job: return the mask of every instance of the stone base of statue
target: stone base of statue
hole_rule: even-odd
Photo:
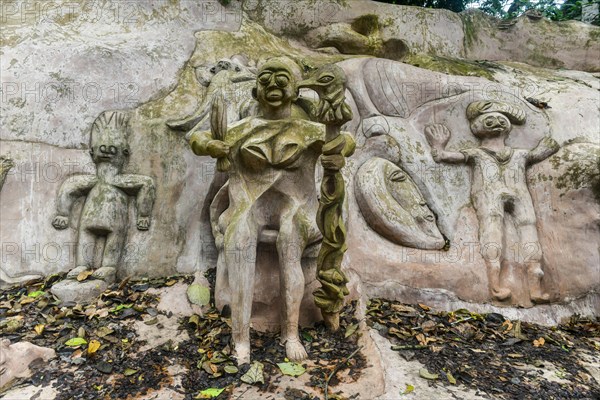
[[[52,294],[59,298],[63,303],[70,302],[81,304],[83,304],[96,301],[103,292],[107,289],[109,285],[106,281],[98,279],[91,279],[80,282],[76,280],[67,279],[53,285],[51,289]]]

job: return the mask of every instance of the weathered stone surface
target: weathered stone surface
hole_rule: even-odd
[[[194,32],[199,29],[237,30],[242,19],[240,9],[225,11],[217,2],[163,1],[152,3],[137,1],[123,3],[106,1],[99,2],[58,0],[47,6],[44,2],[24,3],[7,3],[3,13],[2,46],[2,80],[3,98],[0,105],[1,139],[6,140],[40,142],[70,148],[83,148],[88,142],[88,127],[103,110],[133,108],[167,93],[177,84],[179,72],[194,50]]]
[[[51,292],[64,303],[68,302],[72,302],[81,304],[85,304],[93,302],[108,288],[108,284],[105,281],[97,279],[91,279],[80,282],[76,280],[68,279],[57,283],[52,286]]]
[[[327,45],[337,47],[342,53],[375,55],[372,48],[393,39],[401,40],[411,53],[432,56],[462,58],[472,60],[517,61],[540,67],[563,68],[590,71],[600,71],[600,43],[598,39],[600,28],[576,21],[552,22],[546,19],[534,20],[522,15],[508,30],[499,30],[497,26],[500,21],[477,10],[469,10],[459,14],[446,10],[437,10],[418,7],[402,6],[359,0],[338,1],[330,0],[316,2],[309,0],[282,3],[278,0],[256,0],[247,2],[244,7],[250,17],[268,27],[273,32],[302,40],[305,35],[309,43],[316,47]],[[371,41],[368,46],[365,39],[359,38],[353,40],[352,36],[359,36],[361,29],[351,28],[353,22],[366,15],[378,17],[379,37],[382,42]],[[387,51],[391,59],[399,59],[394,51]],[[418,58],[407,56],[407,62],[417,62]],[[327,28],[332,24],[341,24],[334,28]],[[348,47],[348,41],[354,44]]]
[[[440,166],[433,161],[422,129],[429,123],[444,123],[453,133],[447,149],[457,151],[476,144],[463,113],[470,102],[489,98],[516,103],[527,111],[527,125],[515,127],[507,144],[516,148],[530,149],[549,132],[564,149],[528,172],[528,182],[535,208],[546,267],[544,283],[560,306],[538,306],[518,316],[551,320],[572,311],[599,313],[598,292],[597,189],[581,182],[593,181],[599,121],[597,76],[582,71],[545,69],[531,65],[598,71],[598,28],[574,22],[556,23],[523,17],[507,30],[497,30],[495,21],[472,11],[458,15],[448,12],[351,1],[352,8],[329,2],[289,3],[258,1],[242,5],[255,21],[264,21],[276,35],[248,19],[238,29],[234,14],[228,14],[224,24],[202,15],[202,8],[186,1],[139,6],[146,17],[132,30],[130,25],[110,22],[99,27],[79,13],[59,26],[12,17],[3,33],[2,70],[3,94],[0,154],[14,160],[15,166],[8,172],[0,199],[1,217],[0,232],[3,285],[28,276],[69,270],[75,263],[76,226],[58,232],[51,226],[59,184],[69,175],[94,172],[86,147],[90,123],[105,109],[131,108],[131,161],[123,172],[151,176],[158,190],[149,232],[140,232],[132,225],[127,232],[131,245],[126,249],[119,276],[151,276],[201,272],[216,265],[216,251],[210,223],[209,206],[224,180],[215,174],[214,159],[193,156],[181,131],[170,129],[167,123],[203,113],[217,88],[227,93],[228,123],[233,124],[252,101],[250,80],[234,82],[231,71],[209,72],[221,60],[237,61],[250,75],[265,58],[287,54],[306,69],[337,61],[348,77],[347,97],[355,117],[343,128],[353,134],[359,147],[343,171],[347,186],[348,251],[343,266],[365,283],[365,295],[383,295],[399,299],[430,299],[440,305],[490,307],[484,263],[478,252],[478,221],[469,198],[470,180],[467,166]],[[450,240],[450,251],[412,249],[389,242],[368,226],[357,204],[354,190],[356,171],[374,156],[389,160],[408,173],[434,214],[439,231]],[[376,44],[399,39],[411,50],[404,59],[413,66],[384,59],[359,57],[334,51],[317,52],[301,43],[304,35],[331,22],[340,23],[361,35],[362,49],[341,48],[345,52],[363,52],[370,36]],[[106,91],[123,76],[140,86],[140,98],[130,104],[106,98],[93,103],[66,95],[56,100],[15,93],[4,83],[54,82],[99,82]],[[351,24],[364,14],[380,15],[377,32]],[[74,50],[56,55],[63,36]],[[538,109],[524,98],[550,103],[550,108]],[[518,270],[509,278],[517,285],[523,280]],[[213,89],[206,85],[206,76],[215,78]],[[257,286],[255,293],[267,293],[268,286]],[[34,49],[40,63],[27,58]],[[152,52],[146,35],[152,28]],[[577,158],[586,160],[583,174]],[[528,46],[542,49],[542,57]],[[480,59],[511,61],[473,62]]]
[[[28,342],[18,342],[13,344],[7,339],[2,339],[0,346],[0,390],[6,389],[15,378],[26,378],[32,375],[29,367],[33,361],[40,360],[46,362],[55,357],[56,353],[53,349],[41,347]]]

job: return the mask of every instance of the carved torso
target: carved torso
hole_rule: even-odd
[[[127,225],[128,209],[128,196],[111,182],[100,180],[92,189],[86,199],[81,217],[80,228],[99,233],[105,233],[119,230]]]
[[[516,206],[518,212],[525,211],[533,216],[533,206],[526,179],[526,170],[528,150],[520,149],[513,149],[508,147],[501,153],[496,153],[483,148],[474,148],[463,150],[466,160],[472,167],[472,173],[471,196],[479,211],[489,210],[490,213],[503,214],[506,210],[510,210]]]
[[[229,206],[220,219],[219,224],[223,230],[237,213],[252,207],[254,217],[259,225],[276,228],[282,224],[282,219],[293,215],[295,210],[304,214],[308,224],[315,227],[309,236],[316,235],[315,215],[318,204],[315,183],[315,165],[320,155],[325,135],[324,125],[300,119],[272,120],[252,117],[243,120],[229,129],[225,140],[231,147],[230,157],[232,164],[229,174]]]

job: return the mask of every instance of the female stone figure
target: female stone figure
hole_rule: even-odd
[[[315,167],[325,140],[325,126],[308,120],[308,116],[294,103],[298,95],[297,83],[300,78],[300,70],[294,62],[286,58],[273,58],[266,61],[259,69],[255,88],[252,93],[259,105],[258,115],[241,120],[226,131],[221,141],[216,139],[208,132],[195,132],[190,139],[190,145],[195,154],[227,159],[229,163],[229,181],[223,190],[227,190],[229,205],[220,215],[214,229],[215,238],[219,253],[218,269],[226,268],[227,274],[218,273],[217,290],[228,283],[231,288],[232,336],[238,364],[250,362],[249,329],[253,295],[256,248],[259,241],[274,239],[279,259],[283,304],[281,342],[285,344],[287,358],[300,361],[308,356],[298,337],[298,320],[304,289],[304,278],[301,267],[301,256],[306,247],[321,238],[315,219],[318,203],[314,179]]]

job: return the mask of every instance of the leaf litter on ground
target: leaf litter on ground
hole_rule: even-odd
[[[189,285],[194,281],[192,275],[124,282],[112,286],[94,303],[87,305],[59,302],[49,290],[53,284],[64,278],[65,274],[55,274],[43,280],[29,282],[26,287],[11,288],[0,293],[0,333],[13,342],[26,341],[56,350],[58,357],[45,364],[41,363],[33,367],[34,375],[16,384],[51,385],[57,390],[56,400],[77,399],[131,399],[150,396],[152,392],[167,387],[184,395],[186,399],[217,397],[221,399],[229,398],[234,388],[244,384],[242,378],[254,372],[252,380],[259,390],[266,393],[274,390],[283,374],[277,364],[286,363],[284,347],[280,345],[279,334],[251,331],[252,360],[262,364],[262,379],[250,365],[237,366],[236,360],[231,354],[231,321],[212,308],[202,316],[196,315],[179,320],[179,329],[187,331],[189,338],[175,346],[170,343],[141,352],[143,343],[127,322],[139,321],[162,328],[154,319],[165,311],[157,311],[159,298],[146,292],[150,288],[168,287],[180,282]],[[341,315],[341,329],[335,333],[328,332],[323,323],[301,330],[301,338],[311,360],[319,360],[315,365],[304,363],[297,364],[296,372],[304,369],[309,377],[308,385],[322,391],[328,376],[340,364],[339,372],[346,370],[350,379],[358,379],[367,362],[358,351],[356,328],[358,321],[355,316],[356,301],[345,307]],[[301,390],[286,389],[283,394],[285,399],[318,399]],[[183,367],[180,384],[175,384],[166,367],[177,364]],[[336,375],[329,380],[330,388],[340,383]],[[357,353],[351,360],[345,361],[353,352]],[[29,298],[31,302],[21,303],[22,298]],[[211,287],[211,300],[214,295],[214,287]]]
[[[550,327],[519,321],[510,321],[498,313],[480,314],[463,309],[452,312],[438,312],[424,304],[414,305],[376,298],[369,300],[367,308],[367,324],[389,340],[392,348],[407,360],[416,359],[425,366],[418,372],[423,379],[446,385],[462,384],[492,398],[505,399],[539,398],[550,399],[581,399],[600,398],[600,385],[581,362],[581,355],[585,354],[598,365],[600,361],[600,323],[598,318],[590,319],[576,315],[558,326]],[[549,379],[544,373],[544,367],[552,368],[557,379]]]

